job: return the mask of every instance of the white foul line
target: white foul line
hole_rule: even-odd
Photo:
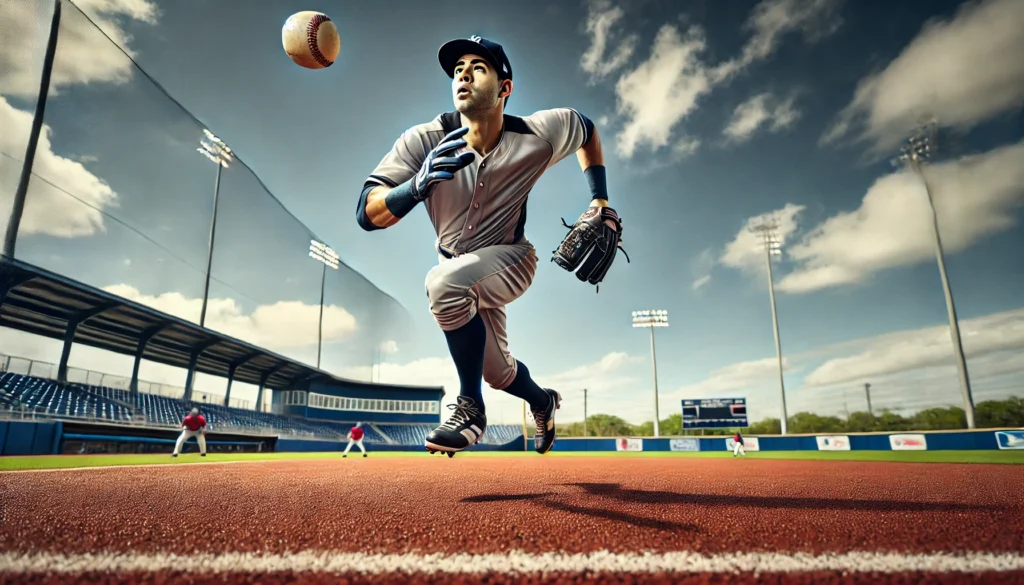
[[[642,574],[658,572],[683,573],[794,573],[815,571],[857,573],[974,573],[1024,570],[1024,555],[1009,553],[944,553],[918,554],[855,552],[814,555],[807,553],[738,553],[704,555],[688,552],[615,553],[604,551],[583,554],[549,553],[534,554],[518,551],[488,554],[372,554],[323,551],[281,554],[233,553],[176,555],[172,554],[102,553],[71,555],[44,553],[0,553],[0,574],[65,573],[148,573],[162,571],[205,574],[232,573],[306,572],[336,574],[476,574],[490,572],[502,574],[563,573],[601,573]]]

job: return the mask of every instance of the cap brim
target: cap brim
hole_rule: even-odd
[[[488,60],[492,66],[498,71],[500,77],[500,69],[501,65],[495,55],[483,45],[474,41],[467,39],[456,39],[446,43],[439,48],[438,56],[439,62],[443,70],[450,78],[454,78],[454,69],[459,60],[463,55],[470,54],[476,54]]]

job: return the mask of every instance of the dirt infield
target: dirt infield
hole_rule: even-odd
[[[232,465],[101,469],[40,473],[0,474],[0,582],[118,581],[130,577],[135,582],[336,582],[339,575],[351,582],[653,582],[738,582],[822,583],[833,582],[1024,582],[1024,500],[1019,493],[1024,467],[1004,466],[758,460],[538,458],[434,458],[279,461]],[[41,569],[64,568],[47,576]]]

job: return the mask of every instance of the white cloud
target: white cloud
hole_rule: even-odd
[[[731,141],[739,143],[747,141],[761,128],[765,126],[772,132],[778,132],[790,127],[800,117],[800,112],[794,107],[795,97],[791,97],[785,100],[778,99],[769,92],[755,95],[735,108],[731,120],[722,133]]]
[[[132,78],[134,66],[124,54],[70,5],[65,4],[62,11],[60,35],[51,80],[51,96],[70,85],[92,83],[125,83]],[[49,2],[15,1],[5,3],[4,18],[0,20],[0,38],[5,38],[4,51],[0,52],[0,94],[34,99],[38,93],[42,61],[52,10]],[[157,23],[158,11],[155,3],[145,0],[79,0],[75,4],[130,56],[136,56],[131,46],[132,39],[118,22],[124,17],[152,25]]]
[[[693,137],[683,136],[677,140],[673,148],[673,160],[677,162],[690,156],[696,153],[702,143],[701,140]]]
[[[882,71],[868,75],[860,81],[849,104],[841,111],[835,123],[822,138],[823,143],[835,141],[858,129],[857,140],[870,143],[876,155],[892,151],[914,126],[921,115],[927,113],[937,116],[943,124],[966,129],[997,115],[1019,109],[1024,101],[1024,59],[1019,58],[1024,50],[1024,3],[1019,0],[985,0],[980,2],[965,2],[951,20],[929,20],[914,40]]]
[[[623,18],[624,12],[620,7],[612,6],[610,0],[594,0],[590,3],[585,24],[585,29],[591,39],[591,44],[581,57],[580,65],[583,70],[590,75],[590,83],[600,81],[626,64],[634,53],[638,38],[635,34],[629,35],[619,41],[613,48],[609,47],[612,34],[612,27]]]
[[[756,5],[743,28],[753,34],[739,56],[716,67],[713,76],[716,80],[723,80],[736,74],[755,62],[767,59],[774,53],[781,41],[782,37],[791,32],[802,32],[805,42],[814,43],[836,32],[843,22],[837,13],[844,0],[765,0]]]
[[[711,83],[705,66],[697,56],[707,48],[704,35],[699,27],[691,27],[684,36],[674,25],[665,25],[659,30],[648,59],[633,70],[620,77],[616,85],[618,103],[617,112],[627,120],[617,139],[618,153],[626,158],[631,158],[637,148],[646,144],[654,151],[667,145],[674,127],[696,108],[698,99],[710,91]]]
[[[712,277],[708,274],[701,277],[693,281],[691,288],[693,291],[697,291],[705,286],[710,282]]]
[[[257,307],[252,313],[246,314],[234,299],[210,298],[207,305],[206,327],[255,345],[277,351],[306,348],[317,344],[320,307],[297,301],[282,301]],[[176,292],[164,293],[157,296],[142,294],[137,288],[124,284],[103,287],[105,291],[189,321],[198,322],[201,311],[202,299],[188,298]],[[359,330],[356,320],[345,308],[334,305],[325,305],[323,311],[323,340],[325,344],[350,338]]]
[[[856,354],[830,359],[811,372],[804,381],[807,386],[823,386],[853,381],[869,380],[873,377],[951,363],[954,357],[949,325],[941,325],[929,328],[891,333],[867,340],[862,350]],[[969,359],[1007,350],[1024,350],[1024,308],[959,321],[965,356]],[[1017,364],[1017,371],[1024,371],[1024,361]]]
[[[766,271],[765,253],[763,236],[751,230],[756,227],[770,221],[776,222],[777,226],[773,239],[783,246],[783,251],[788,240],[796,231],[798,226],[797,217],[806,207],[790,203],[778,210],[749,218],[730,243],[725,248],[719,260],[721,264],[733,268],[747,270],[759,273]]]
[[[51,141],[52,127],[43,124],[33,165],[33,172],[53,184],[47,184],[37,178],[33,178],[19,230],[20,235],[38,234],[64,238],[88,236],[104,230],[104,215],[100,210],[117,204],[117,195],[108,184],[88,170],[82,163],[56,154]],[[9,156],[0,156],[0,209],[9,212],[21,173],[23,159],[32,121],[32,114],[16,109],[0,96],[0,152]],[[75,200],[51,185],[72,193],[80,202]]]
[[[690,26],[684,34],[673,24],[665,24],[660,28],[645,60],[619,77],[615,85],[618,115],[624,119],[623,128],[615,140],[619,156],[630,158],[644,145],[654,152],[671,145],[675,158],[694,152],[698,144],[689,139],[672,140],[674,129],[697,109],[699,100],[756,62],[766,59],[775,51],[784,35],[799,30],[807,41],[813,42],[835,31],[839,22],[836,16],[839,0],[763,0],[754,10],[744,27],[752,34],[739,56],[714,66],[707,64],[700,56],[706,48],[705,32],[700,26]],[[591,37],[591,45],[581,62],[584,71],[600,77],[620,68],[632,53],[634,36],[629,36],[612,59],[603,63],[600,58],[616,25],[622,22],[622,11],[610,8],[604,0],[592,0],[587,29]]]
[[[859,209],[834,215],[813,229],[797,243],[784,248],[785,254],[798,263],[798,267],[778,281],[778,291],[804,293],[835,286],[862,282],[875,273],[885,269],[934,261],[934,231],[923,184],[910,172],[898,172],[878,179],[869,189]],[[933,165],[925,169],[939,215],[939,225],[945,251],[950,254],[964,250],[985,237],[1015,226],[1014,210],[1024,204],[1024,142],[957,160]]]

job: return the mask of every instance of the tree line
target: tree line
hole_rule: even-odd
[[[800,412],[788,417],[788,434],[830,433],[891,432],[967,429],[966,412],[960,407],[941,407],[923,410],[905,417],[888,410],[882,410],[878,413],[852,412],[845,418],[834,416],[823,416],[808,412]],[[1024,428],[1024,398],[1012,397],[1005,400],[991,400],[975,404],[975,428]],[[649,421],[634,426],[616,415],[594,414],[587,417],[586,436],[653,436],[653,422]],[[681,412],[659,421],[660,436],[695,435],[733,435],[738,429],[734,428],[683,430]],[[768,418],[750,424],[747,429],[740,429],[744,434],[755,435],[781,434],[781,421],[777,418]],[[558,425],[559,436],[585,437],[583,421]]]

